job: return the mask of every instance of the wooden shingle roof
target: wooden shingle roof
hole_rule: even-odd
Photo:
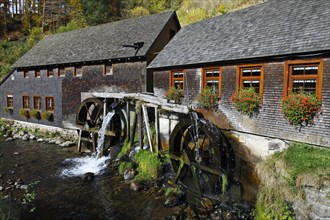
[[[236,61],[250,59],[273,57],[285,55],[316,52],[321,51],[330,51],[330,0],[270,0],[270,1],[248,8],[199,22],[182,28],[171,41],[151,63],[148,67],[156,69],[159,68],[177,67],[191,65],[197,65],[211,63]]]
[[[166,24],[175,14],[175,12],[167,12],[134,19],[127,19],[96,26],[81,29],[59,34],[49,35],[42,40],[24,55],[12,66],[13,68],[50,65],[102,60],[131,57],[135,56],[134,48],[121,46],[124,44],[129,45],[139,42],[144,42],[143,47],[137,52],[136,56],[146,56],[150,48]]]

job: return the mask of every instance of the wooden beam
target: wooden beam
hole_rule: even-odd
[[[140,149],[143,149],[143,119],[141,111],[141,108],[137,110],[136,109],[137,113],[138,126],[139,134],[139,141]]]
[[[129,102],[126,102],[126,107],[127,121],[126,125],[127,127],[127,131],[126,138],[129,138],[130,136],[130,125],[131,127],[130,122],[130,108],[129,104],[130,106]]]
[[[143,103],[142,107],[145,125],[146,126],[147,134],[148,139],[151,152],[153,152],[152,136],[151,133],[149,121],[147,110],[145,105]]]
[[[81,147],[82,141],[81,137],[82,135],[82,131],[80,128],[79,132],[78,143],[78,149],[77,147],[78,152],[81,152]]]
[[[129,138],[130,143],[130,147],[131,149],[134,143],[135,134],[136,130],[137,122],[137,116],[136,112],[134,112],[133,121],[132,129],[131,129],[132,131],[130,135],[130,140]]]
[[[155,132],[156,138],[155,149],[158,154],[159,151],[159,141],[160,143],[159,138],[159,120],[158,109],[157,107],[153,108],[155,109]]]

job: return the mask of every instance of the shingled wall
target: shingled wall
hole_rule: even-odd
[[[75,116],[78,110],[79,105],[81,102],[81,92],[128,92],[126,93],[144,92],[146,83],[146,62],[119,63],[113,64],[113,75],[103,75],[103,65],[84,66],[82,69],[82,76],[73,76],[72,72],[69,72],[63,81],[62,90],[63,88],[63,121],[75,122]]]
[[[61,85],[63,78],[55,76],[53,77],[46,77],[47,72],[44,68],[44,70],[40,70],[40,78],[35,78],[34,70],[30,70],[28,74],[30,76],[24,79],[22,71],[17,71],[13,72],[5,82],[1,85],[0,90],[0,104],[1,102],[0,117],[35,123],[54,126],[61,127],[62,123],[62,97]],[[45,111],[45,97],[47,96],[54,97],[54,111],[55,113],[52,121],[45,120],[41,119],[40,120],[32,118],[27,119],[19,115],[19,111],[22,107],[23,103],[22,96],[29,96],[30,104],[30,110],[34,109],[33,108],[33,96],[41,96],[41,111]],[[12,114],[4,112],[3,107],[7,106],[6,101],[6,95],[13,95],[13,110]]]
[[[236,73],[237,65],[232,65],[222,66],[222,89],[219,110],[226,115],[234,128],[241,131],[278,138],[298,141],[330,147],[330,62],[330,58],[324,58],[323,69],[322,102],[322,108],[323,112],[319,119],[315,119],[315,125],[307,127],[298,128],[289,124],[283,117],[283,115],[280,111],[280,99],[282,98],[284,87],[284,71],[285,61],[275,62],[264,62],[258,64],[264,64],[264,90],[262,106],[259,113],[251,118],[240,113],[234,108],[230,100],[230,96],[236,91]],[[192,69],[185,69],[185,96],[183,103],[187,105],[195,105],[195,99],[197,94],[196,90],[201,89],[201,72],[202,68],[196,68]],[[154,74],[155,90],[156,95],[160,96],[164,96],[164,91],[168,88],[169,82],[168,78],[169,71],[156,71]],[[167,78],[167,84],[164,83]]]

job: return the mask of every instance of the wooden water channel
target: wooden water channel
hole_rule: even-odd
[[[164,99],[150,95],[137,93],[91,93],[89,97],[82,101],[77,114],[76,122],[79,127],[79,138],[78,151],[82,151],[82,144],[85,142],[92,143],[92,151],[96,150],[97,133],[101,126],[103,120],[108,112],[115,112],[115,115],[110,122],[109,128],[106,133],[107,139],[104,149],[106,150],[118,141],[126,139],[133,146],[137,134],[138,138],[138,146],[142,149],[145,144],[143,140],[145,136],[150,150],[153,152],[169,155],[171,159],[174,170],[176,174],[173,180],[173,184],[179,182],[188,189],[192,189],[199,197],[208,196],[214,198],[223,194],[224,185],[234,180],[235,155],[226,137],[217,126],[208,121],[186,106],[169,102]]]

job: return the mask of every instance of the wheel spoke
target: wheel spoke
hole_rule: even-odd
[[[192,165],[199,168],[200,169],[207,172],[220,176],[225,172],[222,169],[221,171],[219,170],[214,169],[207,166],[203,165],[193,162],[191,162]]]
[[[171,152],[176,152],[176,158],[171,157],[173,166],[174,168],[176,165],[175,173],[176,171],[175,181],[179,181],[188,189],[195,189],[195,192],[201,195],[214,196],[218,195],[222,193],[221,188],[222,182],[221,177],[224,175],[231,176],[229,167],[230,165],[224,162],[228,160],[228,150],[222,147],[223,145],[223,137],[218,135],[222,131],[213,131],[209,123],[199,123],[198,125],[193,122],[190,124],[182,124],[186,126],[180,126],[180,131],[176,133],[175,140],[180,141],[180,145]],[[187,160],[184,160],[184,165],[179,168],[180,158],[187,157]]]

